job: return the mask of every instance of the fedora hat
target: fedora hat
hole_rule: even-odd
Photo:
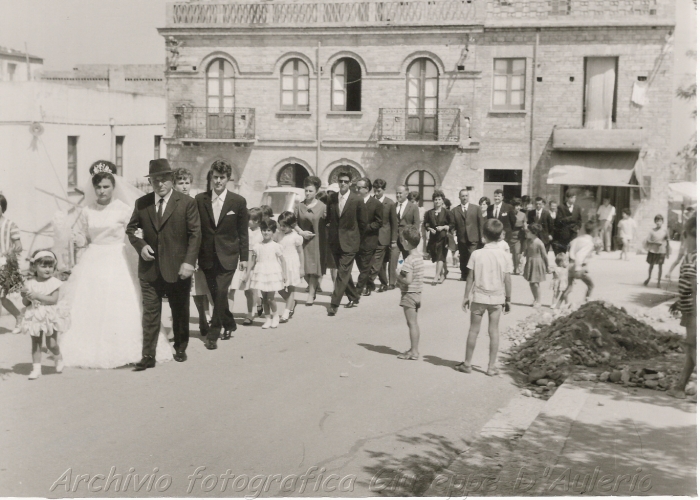
[[[156,159],[150,161],[149,166],[149,174],[145,177],[151,177],[157,175],[169,173],[174,173],[170,166],[168,160],[164,158]]]

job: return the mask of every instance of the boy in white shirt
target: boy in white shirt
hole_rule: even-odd
[[[592,235],[595,231],[596,227],[596,223],[592,221],[587,221],[584,226],[584,234],[576,238],[570,243],[569,256],[569,268],[568,285],[566,289],[559,299],[555,307],[559,308],[564,301],[568,303],[568,297],[573,287],[575,280],[579,279],[585,283],[587,287],[585,301],[589,300],[594,287],[593,281],[588,274],[587,265],[587,261],[591,254],[596,249]]]
[[[502,310],[506,315],[510,310],[511,280],[510,275],[513,271],[513,263],[510,254],[503,251],[498,244],[504,225],[496,219],[488,219],[483,227],[483,236],[486,243],[484,247],[473,252],[467,265],[469,272],[467,279],[462,307],[464,311],[470,310],[471,314],[469,332],[466,349],[465,361],[455,366],[456,370],[465,373],[471,373],[472,368],[471,361],[484,314],[488,313],[489,325],[488,330],[490,339],[489,360],[487,375],[492,376],[499,374],[496,364],[499,345],[499,322]]]

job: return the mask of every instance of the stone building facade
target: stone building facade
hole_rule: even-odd
[[[673,0],[378,0],[306,2],[283,0],[243,3],[220,0],[168,4],[165,27],[158,30],[164,38],[168,60],[166,75],[168,156],[174,165],[193,169],[199,189],[204,187],[207,168],[216,159],[227,159],[234,167],[234,186],[254,206],[267,186],[300,185],[306,175],[318,175],[327,186],[339,167],[350,168],[357,175],[386,179],[390,189],[401,183],[421,192],[423,206],[430,207],[432,190],[442,188],[454,202],[463,186],[471,190],[473,202],[501,187],[508,198],[528,194],[560,202],[566,189],[577,188],[580,203],[592,212],[603,197],[611,197],[618,209],[629,206],[644,233],[655,213],[666,213],[671,113]]]

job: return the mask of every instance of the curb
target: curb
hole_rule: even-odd
[[[563,448],[572,427],[590,394],[588,387],[594,385],[587,383],[571,383],[567,380],[546,403],[536,398],[517,397],[485,425],[474,445],[460,455],[445,469],[438,474],[424,495],[436,497],[493,496],[510,496],[537,495],[538,491],[531,491],[533,482],[523,483],[523,470],[527,469],[527,481],[546,473],[555,463]]]

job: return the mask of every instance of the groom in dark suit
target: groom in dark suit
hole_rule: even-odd
[[[196,200],[202,227],[202,241],[199,253],[199,266],[203,269],[214,304],[212,318],[207,337],[206,348],[212,350],[217,348],[217,340],[222,327],[224,331],[221,339],[228,340],[236,329],[236,324],[229,307],[228,292],[240,258],[240,272],[246,271],[248,256],[248,212],[245,198],[227,190],[226,186],[232,175],[232,168],[226,161],[218,160],[212,164],[210,173],[213,190],[198,194]]]
[[[343,295],[347,295],[349,302],[346,307],[355,307],[359,302],[360,296],[351,276],[355,256],[360,249],[361,238],[365,231],[367,223],[367,213],[366,206],[362,197],[350,191],[351,175],[347,172],[341,172],[338,176],[339,192],[328,208],[328,235],[330,248],[338,270],[328,315],[335,316]]]
[[[528,226],[529,225],[536,223],[542,226],[542,230],[541,237],[548,253],[553,239],[554,223],[549,211],[545,206],[545,200],[540,197],[535,197],[535,208],[528,212],[527,219]]]
[[[188,343],[191,280],[201,240],[200,218],[194,199],[173,190],[173,172],[167,159],[157,159],[150,162],[148,179],[154,191],[138,199],[126,232],[132,245],[139,254],[138,273],[142,292],[143,314],[142,318],[143,332],[142,360],[136,364],[135,370],[139,371],[154,367],[157,341],[161,325],[162,299],[167,296],[173,319],[174,346],[176,353],[173,359],[183,363],[187,358],[185,353]],[[136,233],[140,228],[144,237],[139,237]]]

